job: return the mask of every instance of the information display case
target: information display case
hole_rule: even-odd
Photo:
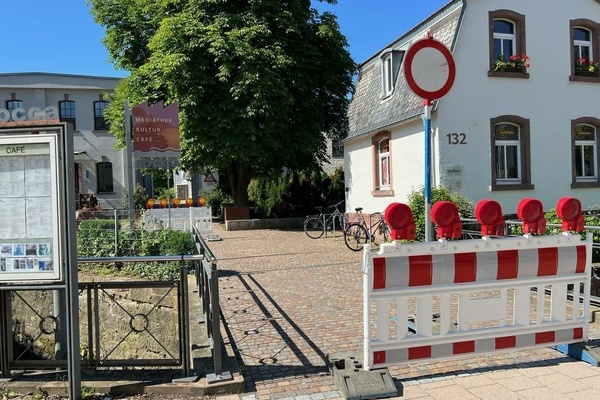
[[[65,219],[64,197],[64,183],[61,178],[59,161],[61,150],[59,133],[45,132],[41,134],[22,136],[0,136],[0,282],[59,281],[63,279],[64,242],[62,244],[60,221]]]

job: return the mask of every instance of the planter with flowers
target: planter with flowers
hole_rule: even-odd
[[[589,60],[585,58],[576,58],[575,61],[575,72],[574,70],[576,76],[587,76],[596,77],[600,76],[600,72],[599,63],[592,60]]]
[[[492,70],[498,72],[511,72],[522,73],[526,72],[526,69],[530,67],[529,61],[530,57],[526,55],[511,55],[509,58],[505,55],[499,55],[494,62],[492,66]]]

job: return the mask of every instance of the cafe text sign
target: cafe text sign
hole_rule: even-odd
[[[146,101],[134,107],[132,111],[133,121],[133,134],[134,150],[137,152],[151,152],[180,151],[180,146],[179,126],[178,111],[178,103],[173,103],[164,108],[162,101],[150,106]]]

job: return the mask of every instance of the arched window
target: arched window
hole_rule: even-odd
[[[493,20],[493,45],[494,59],[496,60],[502,57],[507,59],[511,56],[516,54],[516,47],[515,24],[510,21],[502,19]]]
[[[599,62],[600,50],[598,42],[598,35],[600,31],[600,25],[593,21],[584,19],[580,19],[570,21],[571,42],[571,80],[596,81],[600,81],[600,73]]]
[[[389,188],[390,184],[390,155],[389,150],[390,138],[384,138],[379,142],[378,147],[379,169],[379,180],[381,189],[385,189]]]
[[[372,195],[377,196],[389,196],[393,195],[392,168],[391,133],[388,131],[381,131],[372,138],[373,164],[373,188]]]
[[[517,116],[507,115],[491,119],[491,134],[492,162],[491,166],[492,172],[492,190],[533,189],[531,182],[530,171],[530,160],[529,139],[530,133],[529,120]]]
[[[525,16],[510,10],[497,10],[489,12],[489,61],[490,65],[489,69],[488,76],[495,76],[521,78],[528,78],[527,68],[529,59],[526,52],[525,21]]]
[[[571,121],[572,170],[572,180],[571,187],[575,188],[596,187],[600,186],[600,180],[598,166],[600,162],[598,151],[598,131],[600,128],[600,119],[589,117],[575,119]]]

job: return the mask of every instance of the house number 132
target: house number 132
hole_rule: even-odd
[[[466,134],[464,133],[449,133],[445,136],[447,136],[449,145],[463,145],[467,144],[466,138]]]

